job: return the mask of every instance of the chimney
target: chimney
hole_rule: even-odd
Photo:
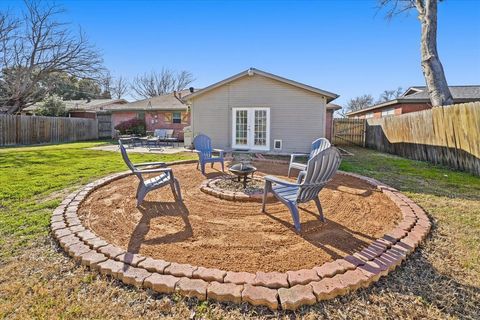
[[[190,93],[193,93],[194,91],[194,87],[190,87],[189,89]]]

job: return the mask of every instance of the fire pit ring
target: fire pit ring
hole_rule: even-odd
[[[257,170],[257,168],[249,164],[241,163],[237,163],[239,164],[232,165],[229,169],[230,172],[238,177],[238,182],[243,176],[243,185],[244,189],[246,189],[247,179],[250,174],[252,175],[251,179],[253,179],[253,175]]]

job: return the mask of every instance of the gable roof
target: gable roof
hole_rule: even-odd
[[[183,99],[187,101],[193,98],[201,95],[214,89],[234,81],[240,78],[247,76],[252,76],[256,74],[288,84],[320,95],[327,97],[327,103],[339,97],[337,94],[330,92],[298,82],[285,78],[254,68],[250,68],[246,70],[223,80],[206,87],[204,89],[191,93]]]
[[[346,114],[347,116],[362,113],[366,111],[372,111],[376,109],[381,108],[392,105],[406,103],[430,103],[430,98],[426,86],[415,86],[408,89],[399,97],[395,99],[384,102],[359,110],[350,112]],[[449,88],[455,103],[467,102],[474,101],[480,101],[480,85],[466,85],[462,86],[449,86]]]
[[[64,100],[65,107],[67,111],[72,111],[76,110],[81,111],[90,111],[94,112],[96,111],[107,110],[108,106],[117,105],[127,104],[127,101],[123,99],[92,99],[90,100]],[[22,111],[35,111],[43,105],[43,102],[38,102],[28,107],[23,109]]]
[[[176,93],[172,93],[153,97],[140,100],[122,105],[113,105],[107,108],[107,110],[114,111],[152,111],[156,110],[175,111],[175,110],[182,111],[186,110],[187,106],[179,99],[189,92],[188,88],[187,90],[183,90]]]

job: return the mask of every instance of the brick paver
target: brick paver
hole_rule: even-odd
[[[198,267],[193,273],[193,278],[198,278],[202,279],[206,281],[212,281],[223,282],[223,280],[226,274],[226,271],[210,268]]]
[[[251,304],[255,306],[266,306],[275,311],[278,307],[278,301],[277,299],[278,295],[278,291],[274,289],[271,289],[263,287],[250,285],[251,284],[245,284],[242,293],[242,300]]]
[[[192,279],[184,277],[178,281],[176,285],[175,290],[181,294],[188,297],[194,297],[200,300],[206,300],[208,282],[200,279]]]
[[[149,257],[139,263],[138,266],[146,269],[151,272],[164,273],[165,268],[169,266],[172,263],[162,260],[158,259],[154,259]]]
[[[108,259],[108,257],[104,255],[94,251],[90,251],[86,253],[85,253],[80,256],[81,258],[81,264],[85,266],[87,266],[93,269],[95,269],[98,264]]]
[[[259,286],[263,286],[274,289],[275,289],[283,287],[289,288],[289,285],[286,273],[274,272],[257,272],[256,275],[255,279],[253,284]]]
[[[130,266],[129,265],[126,269],[119,272],[119,278],[126,284],[134,285],[135,286],[139,287],[143,285],[143,281],[148,277],[152,275],[151,273],[146,270],[142,268],[138,268]]]
[[[121,255],[125,253],[125,250],[122,249],[116,246],[109,244],[109,245],[102,247],[100,247],[97,251],[106,255],[110,258],[114,258]]]
[[[222,283],[216,281],[210,282],[207,288],[207,298],[222,302],[226,302],[241,303],[242,297],[242,292],[244,288],[244,285],[239,285],[232,283]]]
[[[121,262],[110,259],[107,260],[102,262],[97,265],[98,271],[103,274],[111,276],[116,278],[120,278],[120,274],[121,272],[126,270],[129,266]]]
[[[289,310],[294,310],[303,305],[312,305],[317,301],[315,296],[313,292],[312,286],[308,285],[296,285],[290,288],[282,288],[278,289],[278,293],[282,309]]]
[[[114,258],[115,260],[123,262],[136,267],[140,261],[141,262],[143,261],[147,258],[143,256],[138,254],[135,254],[127,252],[119,255]]]
[[[188,264],[171,263],[168,267],[165,268],[164,273],[166,274],[170,274],[175,276],[192,278],[193,274],[197,267],[192,266]]]
[[[294,286],[300,284],[308,284],[309,282],[316,281],[320,280],[320,279],[315,269],[300,269],[302,270],[292,271],[287,271],[288,281],[290,286]]]
[[[148,288],[160,293],[170,293],[175,291],[175,286],[181,278],[170,275],[165,275],[154,273],[152,275],[144,280],[144,285]]]

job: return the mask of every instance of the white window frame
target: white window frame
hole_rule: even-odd
[[[232,122],[231,120],[232,127],[231,125],[232,133],[231,142],[232,148],[239,148],[237,149],[248,148],[249,150],[270,151],[270,132],[271,128],[270,123],[270,107],[234,107],[231,114]],[[255,111],[261,111],[266,110],[267,123],[266,138],[266,145],[262,147],[256,146],[254,144],[254,133],[253,129],[255,125],[254,121],[254,117]],[[247,145],[236,145],[236,111],[240,110],[247,110],[247,131],[248,129],[247,138]]]
[[[382,118],[383,117],[386,117],[395,115],[395,108],[390,108],[386,109],[383,109],[381,113]]]
[[[365,119],[375,118],[374,117],[374,112],[369,112],[365,114]]]

